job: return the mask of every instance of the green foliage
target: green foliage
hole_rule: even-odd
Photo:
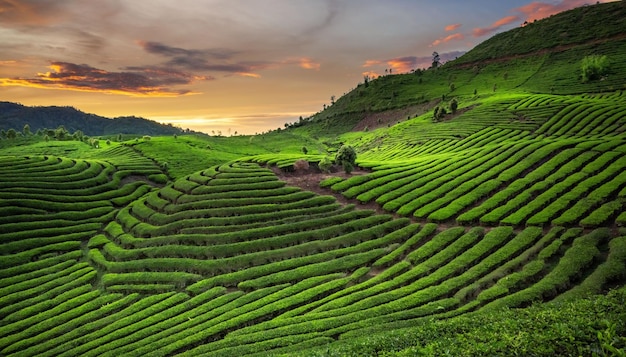
[[[319,161],[318,166],[322,171],[328,173],[332,167],[333,166],[333,162],[332,161],[328,156],[325,156]]]
[[[609,66],[609,62],[606,55],[591,55],[584,57],[581,61],[581,78],[584,83],[591,81],[600,79],[604,75],[608,72]]]
[[[456,98],[455,98],[451,100],[449,106],[450,104],[450,111],[451,109],[452,114],[456,114],[456,112],[458,108],[458,102]]]
[[[356,152],[352,146],[346,145],[342,145],[338,151],[335,157],[335,162],[340,163],[347,174],[352,172],[356,164],[356,160],[357,156]]]

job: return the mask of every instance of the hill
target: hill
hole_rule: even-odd
[[[8,356],[236,356],[447,356],[452,355],[621,356],[626,349],[626,121],[624,39],[615,32],[595,41],[596,21],[572,29],[574,41],[563,45],[556,27],[579,13],[590,19],[611,18],[622,2],[578,8],[497,36],[472,53],[437,68],[381,77],[361,84],[325,110],[284,129],[257,136],[216,137],[193,135],[150,137],[90,145],[82,141],[24,137],[0,141],[0,354]],[[513,35],[530,27],[554,46],[515,52]],[[358,168],[348,175],[337,163],[324,171],[322,161],[331,161],[342,144],[355,148]],[[606,56],[610,62],[598,77],[582,80],[581,61],[590,55]],[[483,48],[509,48],[493,59]]]
[[[484,98],[507,93],[540,93],[562,95],[624,91],[623,74],[626,70],[624,55],[626,51],[626,3],[618,1],[573,9],[527,25],[498,34],[480,44],[457,59],[446,63],[436,69],[416,70],[410,73],[381,76],[362,83],[321,112],[294,124],[294,128],[309,124],[305,132],[314,132],[318,135],[334,136],[353,130],[371,129],[396,124],[431,111],[441,103],[447,108],[450,100],[455,97],[464,108],[481,102]],[[591,55],[606,56],[609,66],[601,80],[582,82],[581,77],[581,59]]]
[[[20,131],[27,123],[33,133],[41,129],[55,129],[62,125],[71,133],[79,130],[90,136],[99,136],[124,134],[147,135],[167,135],[180,134],[184,130],[168,125],[164,125],[148,119],[136,117],[120,117],[112,119],[92,114],[88,114],[71,107],[59,107],[55,106],[39,107],[30,107],[15,103],[7,102],[0,102],[0,129],[5,131],[12,129]]]

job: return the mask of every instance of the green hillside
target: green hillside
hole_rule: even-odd
[[[25,135],[0,139],[0,356],[466,356],[626,356],[626,164],[626,42],[624,1],[577,8],[493,37],[465,55],[438,68],[385,76],[362,83],[323,111],[280,130],[257,136],[216,137],[204,135],[132,136],[82,139],[70,134],[60,138]],[[358,169],[345,174],[338,162],[325,172],[321,161],[333,160],[342,144],[356,149]],[[596,75],[584,79],[582,61],[594,55],[604,59]]]

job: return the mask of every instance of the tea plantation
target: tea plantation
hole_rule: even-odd
[[[382,77],[360,85],[324,111],[284,129],[256,136],[215,137],[190,135],[110,141],[95,147],[81,141],[47,141],[32,136],[0,139],[0,356],[359,356],[626,355],[626,64],[626,39],[616,30],[595,41],[576,35],[559,50],[535,52],[525,42],[512,49],[501,34],[460,58],[437,69]],[[527,32],[584,14],[590,19],[610,13],[626,14],[623,1],[581,8],[531,24]],[[326,157],[332,158],[341,144],[351,145],[357,152],[358,173],[324,172],[316,166]],[[582,83],[579,60],[593,51],[609,56],[612,65],[603,79]],[[283,175],[302,180],[312,174],[323,178],[316,187],[288,184]],[[497,41],[507,51],[487,61],[485,48]],[[435,118],[435,108],[447,108],[454,97],[459,109]],[[351,130],[368,117],[373,124],[365,130]]]

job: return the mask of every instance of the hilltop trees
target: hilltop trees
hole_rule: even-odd
[[[438,52],[434,51],[432,55],[433,57],[431,68],[436,69],[440,64],[440,57],[438,53]]]

